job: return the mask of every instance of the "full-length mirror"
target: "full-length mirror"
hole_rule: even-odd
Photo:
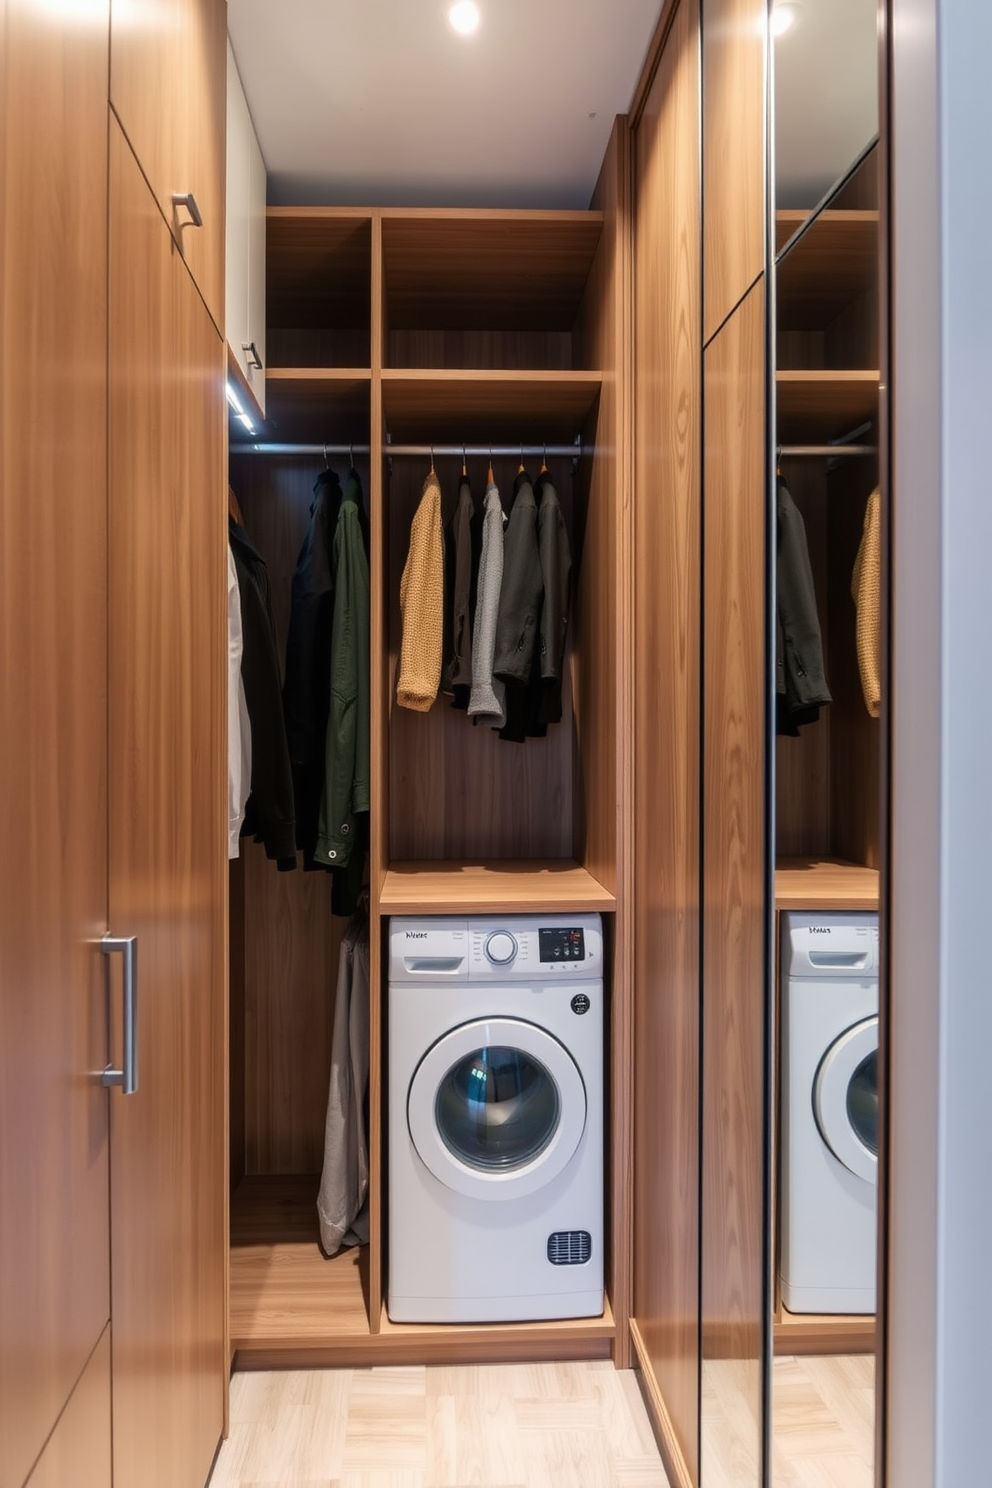
[[[875,0],[799,0],[772,7],[774,147],[774,503],[776,532],[775,971],[768,989],[773,1035],[772,1296],[771,1442],[768,1479],[773,1488],[798,1488],[830,1481],[854,1488],[873,1482],[878,1133],[878,874],[881,844],[879,627],[880,595],[878,408],[883,312],[879,292],[878,40]]]

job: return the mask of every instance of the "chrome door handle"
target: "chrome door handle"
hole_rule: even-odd
[[[108,1065],[101,1076],[104,1087],[121,1086],[123,1095],[133,1095],[138,1089],[137,937],[114,937],[108,934],[104,935],[100,944],[104,954],[123,953],[123,1068],[116,1069]]]
[[[185,207],[189,214],[192,225],[198,228],[203,227],[203,217],[192,192],[173,193],[172,200],[175,207]]]
[[[259,370],[263,370],[263,364],[255,345],[254,341],[241,344],[249,366]]]

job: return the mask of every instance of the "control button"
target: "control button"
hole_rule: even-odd
[[[570,1004],[572,1011],[578,1015],[585,1015],[589,1010],[591,1005],[589,997],[584,994],[576,994],[571,1000]]]
[[[488,958],[494,965],[505,965],[512,961],[517,951],[517,943],[513,935],[508,932],[494,932],[487,939],[485,945],[485,951]]]

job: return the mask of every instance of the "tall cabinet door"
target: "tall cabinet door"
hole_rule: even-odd
[[[128,1488],[201,1488],[222,1431],[226,1388],[225,899],[225,486],[223,348],[123,135],[112,121],[110,146],[110,845],[109,900],[114,933],[138,938],[139,1090],[112,1107],[112,1179],[114,1478]]]
[[[106,444],[106,17],[98,0],[74,20],[69,8],[0,0],[0,604],[0,1402],[0,1485],[21,1488],[79,1383],[88,1376],[86,1442],[94,1461],[75,1481],[91,1488],[109,1484],[109,1374],[89,1371],[109,1319],[108,1096],[100,1075],[108,1060],[106,966],[97,944],[107,927]],[[58,1438],[67,1441],[78,1415],[66,1411]]]
[[[218,328],[224,327],[225,240],[225,153],[215,145],[224,139],[226,103],[226,0],[157,0],[136,5],[134,0],[111,0],[110,102],[165,216],[179,248]],[[173,199],[192,192],[203,226],[195,226],[188,208]]]

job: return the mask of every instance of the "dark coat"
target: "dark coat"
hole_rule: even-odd
[[[544,725],[560,721],[562,713],[562,683],[565,659],[570,593],[571,553],[563,513],[549,473],[543,470],[536,483],[536,494],[539,498],[538,537],[544,596],[540,620],[539,639],[540,673],[543,686],[538,720]]]
[[[784,482],[780,478],[777,489],[776,733],[798,735],[800,725],[818,720],[820,706],[830,703],[832,699],[825,680],[821,636],[803,518]]]
[[[296,867],[296,852],[293,789],[281,696],[278,652],[271,612],[269,584],[265,562],[250,543],[243,528],[229,520],[229,536],[238,579],[243,631],[242,676],[251,731],[251,791],[246,807],[244,831],[264,843],[267,856],[277,860],[281,870]]]
[[[325,742],[330,703],[331,637],[334,597],[333,544],[342,498],[341,484],[335,472],[326,469],[315,483],[310,522],[294,571],[283,693],[283,703],[294,788],[297,844],[303,851],[306,868],[316,867],[314,854],[317,842],[319,811],[324,784]]]
[[[522,469],[515,479],[513,502],[504,539],[502,580],[497,621],[493,675],[506,682],[524,685],[528,681],[538,633],[543,597],[543,581],[538,538],[538,513],[532,485]]]
[[[441,686],[443,692],[452,697],[452,707],[467,710],[472,682],[472,630],[481,546],[481,521],[475,509],[469,479],[463,474],[455,511],[445,530],[445,558],[444,661]]]

